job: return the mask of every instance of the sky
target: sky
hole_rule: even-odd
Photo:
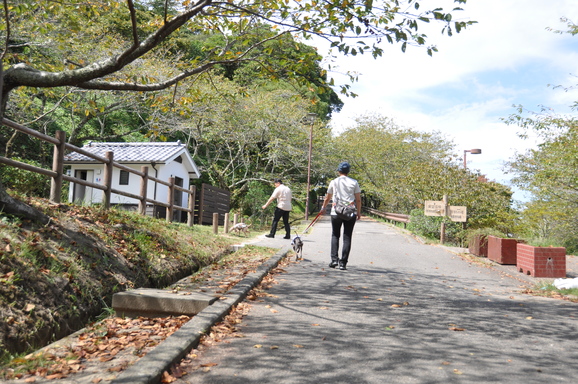
[[[456,145],[456,154],[463,158],[463,151],[475,148],[482,149],[482,154],[466,155],[468,169],[479,171],[491,180],[510,185],[510,175],[504,173],[504,164],[517,152],[524,152],[536,144],[535,140],[523,140],[517,137],[520,128],[507,125],[501,120],[516,112],[514,105],[523,105],[526,109],[538,112],[542,105],[551,108],[556,114],[578,115],[570,106],[578,99],[578,90],[565,91],[554,86],[572,86],[578,84],[578,37],[567,34],[557,34],[547,29],[567,30],[566,24],[559,21],[563,16],[578,24],[578,2],[574,0],[468,0],[463,12],[454,13],[454,19],[473,20],[479,22],[452,37],[441,36],[441,26],[426,32],[429,38],[428,43],[436,45],[439,51],[430,57],[423,48],[409,46],[404,54],[398,45],[384,45],[385,52],[381,58],[374,59],[369,55],[350,57],[339,57],[332,65],[342,71],[358,71],[359,81],[351,85],[351,91],[359,95],[357,98],[341,97],[345,104],[341,112],[334,114],[331,124],[336,135],[351,125],[355,116],[374,114],[390,117],[399,125],[424,132],[439,131]],[[453,6],[452,0],[422,0],[422,9],[442,6],[449,11]],[[515,200],[524,201],[529,197],[513,187]],[[347,83],[346,78],[335,72],[331,72],[337,83]],[[323,55],[325,47],[321,47],[319,53]]]

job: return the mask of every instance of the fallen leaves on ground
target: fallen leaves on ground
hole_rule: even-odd
[[[128,352],[141,357],[148,351],[172,334],[191,318],[187,316],[179,316],[177,317],[151,318],[140,317],[133,319],[116,317],[107,319],[95,326],[78,335],[78,341],[71,346],[52,349],[29,355],[19,361],[23,366],[27,366],[24,373],[16,373],[6,379],[32,379],[36,376],[50,380],[65,378],[72,374],[77,373],[85,369],[87,364],[91,362],[103,363],[112,361],[122,352]],[[126,368],[124,364],[108,367],[107,372],[119,372]],[[15,372],[23,371],[16,367]],[[29,380],[25,382],[35,382]]]
[[[173,367],[178,367],[183,374],[189,373],[199,370],[204,372],[208,372],[212,366],[216,366],[216,363],[201,363],[202,352],[208,348],[220,342],[227,342],[226,338],[235,337],[244,337],[239,328],[243,318],[249,313],[252,305],[245,301],[233,307],[229,313],[223,320],[212,327],[208,334],[203,335],[196,349],[194,349],[180,362]],[[265,292],[278,282],[275,280],[275,276],[286,271],[281,267],[289,263],[285,258],[280,264],[264,277],[259,285],[251,290],[247,296],[248,301],[254,302],[262,299],[266,297],[276,297]],[[259,349],[263,348],[263,344],[256,344],[252,347]],[[278,349],[279,347],[274,345],[269,349]],[[264,306],[274,312],[270,305]],[[170,380],[162,383],[170,383]],[[303,346],[293,346],[297,348]]]

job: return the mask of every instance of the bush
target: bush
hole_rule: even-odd
[[[463,235],[462,223],[453,222],[448,219],[449,218],[437,216],[425,216],[423,209],[416,209],[411,211],[410,216],[410,222],[406,228],[412,232],[420,236],[433,240],[439,240],[441,235],[441,223],[445,221],[445,233],[447,241],[457,244],[461,242]]]
[[[4,166],[0,168],[0,178],[3,184],[6,189],[13,189],[27,196],[41,197],[46,198],[50,192],[50,180],[47,176],[18,168],[9,166]],[[40,163],[37,162],[15,157],[14,160],[38,167],[42,167]]]
[[[252,217],[262,222],[265,216],[269,216],[269,213],[261,209],[262,205],[268,200],[273,190],[271,186],[257,181],[248,182],[247,191],[238,201],[238,206],[241,214],[245,217]]]

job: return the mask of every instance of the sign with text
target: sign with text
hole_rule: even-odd
[[[465,206],[449,206],[449,216],[452,221],[457,222],[466,222],[467,220],[467,207]]]
[[[444,201],[427,201],[426,199],[424,209],[424,216],[445,216],[445,208]],[[448,206],[448,215],[451,220],[455,222],[467,222],[467,207],[463,206]]]
[[[425,203],[424,212],[425,216],[444,216],[445,214],[445,206],[443,201],[430,201],[426,200]]]

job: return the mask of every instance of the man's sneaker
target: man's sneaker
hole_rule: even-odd
[[[291,239],[291,237],[289,236],[285,236],[284,239]]]
[[[266,234],[268,235],[265,235],[265,237],[270,238],[274,238],[274,235],[270,234]]]
[[[330,268],[336,268],[338,265],[338,263],[336,262],[331,262],[329,265]]]
[[[346,266],[344,264],[340,264],[339,267],[340,270],[346,270]]]

